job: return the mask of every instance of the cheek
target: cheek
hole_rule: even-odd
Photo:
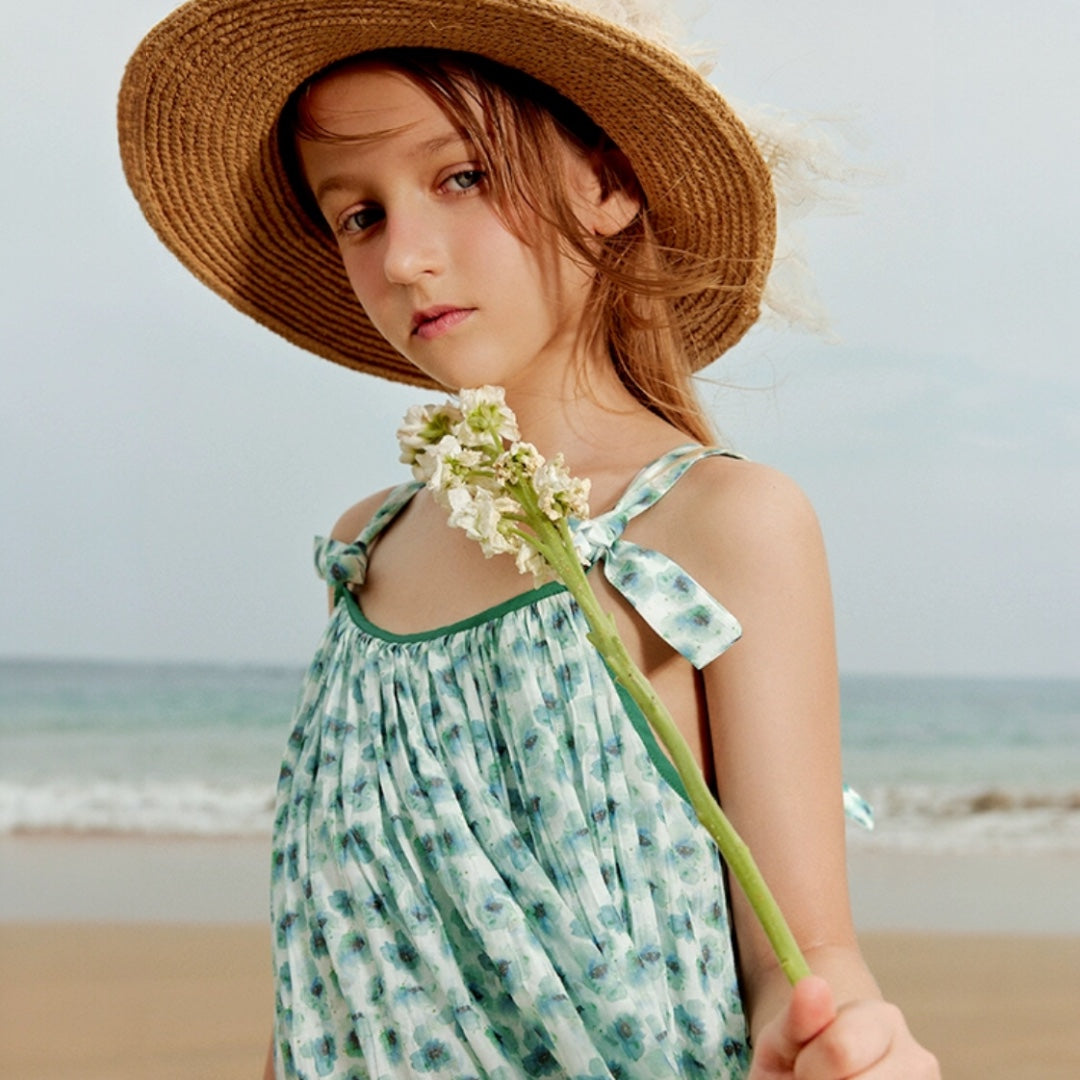
[[[363,308],[370,314],[370,310],[378,307],[378,277],[372,260],[363,253],[353,252],[342,252],[341,256],[346,274],[353,292]]]

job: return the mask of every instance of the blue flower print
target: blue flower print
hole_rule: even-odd
[[[448,1045],[440,1039],[433,1037],[425,1039],[421,1033],[417,1032],[418,1040],[423,1039],[421,1047],[410,1056],[410,1064],[415,1072],[440,1072],[451,1067],[453,1063],[453,1055]]]
[[[364,1058],[363,1049],[358,1035],[355,1029],[350,1028],[347,1034],[342,1050],[347,1057],[354,1058]]]
[[[381,927],[385,925],[387,918],[387,907],[385,898],[381,893],[373,892],[363,902],[363,917],[368,926]]]
[[[537,1009],[541,1016],[549,1017],[562,1015],[566,1016],[575,1012],[575,1006],[564,984],[558,979],[547,977],[539,984],[537,1000]]]
[[[404,970],[412,971],[416,969],[419,959],[419,954],[414,944],[402,932],[396,931],[394,942],[383,945],[380,950],[381,954],[397,968]]]
[[[346,919],[351,919],[355,912],[355,907],[352,895],[347,890],[336,890],[329,896],[329,905],[332,910]]]
[[[348,805],[353,812],[362,813],[371,809],[376,803],[378,796],[377,787],[365,774],[356,778],[349,790]]]
[[[705,924],[713,930],[722,931],[726,930],[728,923],[728,917],[726,907],[721,900],[717,899],[709,904],[706,910],[705,917]]]
[[[462,1031],[473,1031],[479,1026],[479,1017],[473,1005],[467,1002],[461,1002],[457,1004],[448,1004],[439,1012],[439,1018],[441,1023],[455,1026]]]
[[[347,970],[359,965],[368,962],[369,948],[369,943],[364,933],[358,930],[352,930],[343,935],[336,949],[336,957],[340,965]]]
[[[695,884],[701,877],[701,843],[695,838],[686,835],[677,839],[670,849],[670,863],[680,880],[688,884]]]
[[[689,941],[693,940],[693,923],[689,911],[684,911],[679,913],[671,913],[668,924],[673,935],[678,939]]]
[[[704,1003],[699,1001],[687,1001],[677,1005],[674,1011],[674,1016],[679,1028],[694,1046],[702,1046],[709,1030],[709,1025],[706,1015],[706,1007]]]
[[[295,912],[284,912],[278,920],[276,927],[276,940],[279,948],[285,949],[293,937],[294,929],[299,917]]]
[[[640,1022],[637,1017],[629,1013],[623,1013],[617,1017],[610,1031],[610,1037],[617,1044],[624,1055],[635,1061],[641,1058],[644,1051],[644,1041],[645,1033]]]
[[[507,1025],[499,1024],[490,1024],[484,1034],[498,1049],[504,1058],[508,1061],[513,1061],[517,1059],[519,1052],[519,1040],[513,1028]]]
[[[528,866],[534,862],[534,856],[520,834],[514,833],[503,838],[498,845],[501,852],[513,868],[518,871],[524,870]]]
[[[545,900],[540,899],[532,903],[528,909],[529,922],[547,936],[555,933],[556,925],[552,918],[549,905]]]
[[[531,1077],[540,1077],[554,1075],[559,1071],[558,1062],[548,1047],[544,1046],[536,1046],[522,1059],[522,1066],[526,1074]]]
[[[737,1062],[745,1068],[749,1065],[749,1056],[747,1043],[743,1040],[734,1038],[730,1036],[726,1036],[723,1041],[723,1053],[726,1058]]]
[[[355,859],[362,863],[370,863],[374,857],[373,851],[368,841],[364,830],[358,826],[353,826],[351,829],[341,834],[337,840],[338,856],[339,865],[345,865],[350,861]]]
[[[484,926],[490,929],[501,929],[507,927],[514,918],[516,909],[511,898],[506,894],[505,890],[494,890],[486,896],[476,912],[477,920]]]
[[[634,592],[639,587],[639,583],[641,576],[637,568],[632,564],[627,563],[615,575],[612,583],[620,593]]]
[[[682,962],[677,954],[669,953],[665,960],[665,965],[667,972],[667,981],[674,991],[682,991],[685,986],[685,969]]]
[[[688,1080],[709,1080],[711,1074],[704,1063],[688,1049],[684,1049],[681,1054],[679,1060],[680,1075]]]
[[[304,991],[302,996],[305,1003],[311,1007],[324,1019],[329,1020],[329,1014],[325,983],[320,975],[315,975]]]
[[[739,1079],[745,1077],[744,1032],[727,921],[723,867],[687,801],[662,778],[633,721],[638,720],[585,635],[585,621],[564,589],[540,589],[451,631],[396,638],[375,633],[341,591],[301,694],[279,774],[270,870],[275,952],[276,1027],[282,1080],[527,1080]],[[607,556],[630,518],[661,495],[668,476],[707,451],[683,449],[648,472],[602,521],[590,550],[602,574],[621,565]],[[634,558],[635,588],[659,613],[658,633],[681,620],[700,628],[700,593],[657,588],[659,575],[673,573],[669,558]],[[417,488],[409,486],[390,498],[355,546],[363,552]]]
[[[709,941],[703,941],[700,945],[698,955],[698,964],[703,986],[707,986],[710,980],[715,980],[721,977],[724,969],[724,955],[713,948]]]
[[[313,1059],[317,1075],[321,1077],[330,1076],[334,1069],[337,1059],[336,1043],[332,1035],[324,1034],[312,1042],[309,1047],[310,1054]]]
[[[516,961],[508,957],[501,957],[491,959],[492,967],[500,983],[503,992],[507,995],[512,995],[521,988],[520,966]]]
[[[663,974],[663,954],[658,945],[650,944],[637,949],[632,958],[631,971],[631,978],[635,985],[658,978]]]
[[[614,1001],[625,997],[626,991],[620,980],[616,976],[606,958],[600,957],[589,963],[585,972],[585,978],[588,985],[598,996],[609,1001]]]
[[[400,1037],[396,1029],[391,1027],[383,1029],[380,1033],[379,1040],[387,1059],[390,1064],[400,1064],[402,1059],[402,1050]]]
[[[325,924],[325,920],[320,918],[311,930],[310,937],[310,952],[313,957],[326,956],[328,952],[327,944],[323,930]]]
[[[284,852],[279,849],[274,849],[272,853],[271,868],[271,881],[274,882],[280,880],[284,869],[285,861],[285,857]]]
[[[579,632],[575,617],[579,610],[576,603],[568,597],[569,602],[566,609],[561,606],[556,608],[550,617],[546,620],[544,628],[547,632],[547,636],[553,645],[565,645],[572,642]]]

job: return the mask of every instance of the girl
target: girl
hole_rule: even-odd
[[[549,0],[192,0],[149,35],[129,65],[119,104],[126,175],[152,226],[192,270],[239,308],[310,351],[382,377],[447,389],[500,385],[528,440],[591,481],[593,519],[578,526],[602,598],[753,852],[817,975],[790,990],[741,895],[727,892],[723,866],[651,734],[586,639],[581,613],[558,584],[525,591],[512,560],[487,560],[415,483],[358,502],[317,547],[317,563],[332,586],[330,623],[306,680],[280,777],[272,879],[277,1016],[268,1077],[583,1077],[924,1078],[938,1069],[879,995],[854,942],[845,885],[836,674],[827,573],[815,516],[790,480],[717,449],[688,377],[733,344],[756,318],[774,243],[775,208],[767,166],[745,127],[694,69],[629,25],[621,4],[603,4],[607,19]]]

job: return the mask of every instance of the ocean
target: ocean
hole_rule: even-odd
[[[63,834],[258,837],[269,834],[277,769],[302,675],[300,668],[5,660],[0,662],[0,836]],[[935,853],[1080,852],[1080,681],[881,677],[859,675],[843,679],[843,724],[846,779],[873,804],[878,824],[872,833],[852,826],[848,836],[853,848]]]

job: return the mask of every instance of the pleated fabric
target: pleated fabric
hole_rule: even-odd
[[[744,1077],[748,1061],[721,859],[683,796],[668,780],[667,760],[587,639],[585,620],[566,590],[554,583],[451,626],[421,634],[392,635],[371,624],[344,587],[305,681],[280,776],[272,869],[278,1077],[352,1080],[422,1076],[511,1080],[528,1077],[629,1080],[681,1077]],[[367,547],[412,493],[402,488],[353,547],[361,575]],[[640,474],[621,506],[651,485],[671,486],[670,468]],[[323,542],[320,565],[333,581],[331,544]]]

